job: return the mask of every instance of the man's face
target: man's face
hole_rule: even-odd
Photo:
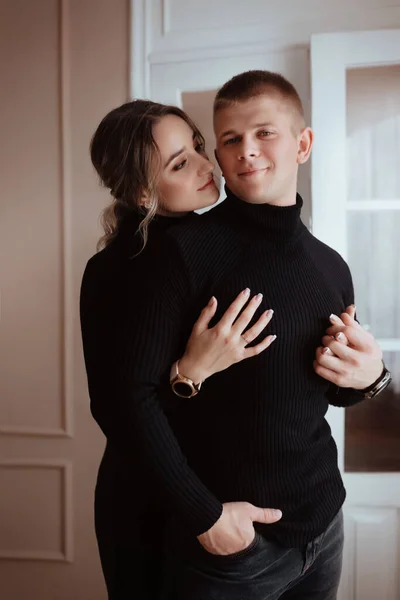
[[[312,132],[308,129],[302,129],[300,119],[288,103],[276,96],[263,95],[240,103],[236,103],[218,111],[214,117],[214,127],[216,138],[216,156],[229,189],[241,199],[249,203],[260,204],[289,205],[295,203],[296,195],[298,165],[308,159],[312,142]]]

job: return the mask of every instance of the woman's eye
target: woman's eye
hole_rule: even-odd
[[[178,171],[182,169],[185,165],[187,161],[186,159],[180,163],[179,164],[174,166],[173,169],[174,171]]]
[[[261,131],[260,134],[261,136],[266,137],[270,136],[273,133],[269,131]]]

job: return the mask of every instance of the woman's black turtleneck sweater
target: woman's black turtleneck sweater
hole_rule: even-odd
[[[157,480],[161,499],[165,493],[175,511],[196,535],[208,529],[219,519],[223,502],[247,501],[261,507],[280,508],[284,514],[280,522],[272,525],[255,524],[260,532],[288,547],[300,547],[324,531],[344,502],[345,492],[337,465],[337,450],[325,417],[329,403],[343,407],[358,402],[361,397],[356,391],[336,388],[314,373],[313,364],[315,353],[329,324],[329,314],[338,314],[354,301],[352,281],[347,265],[337,253],[313,237],[300,220],[301,199],[298,195],[296,204],[288,207],[247,204],[228,191],[228,199],[206,215],[169,228],[167,246],[159,254],[151,291],[147,284],[142,308],[130,315],[129,304],[137,306],[141,292],[140,281],[130,281],[130,259],[126,256],[124,268],[119,267],[118,309],[114,326],[120,333],[114,340],[117,356],[112,386],[105,383],[91,392],[92,410],[108,438],[125,457],[127,466],[135,457],[132,440],[139,444],[141,458]],[[176,398],[169,389],[168,377],[171,364],[183,352],[191,327],[212,294],[218,299],[218,319],[240,291],[247,287],[264,297],[256,317],[269,307],[274,310],[274,316],[265,334],[274,333],[278,338],[268,350],[209,378],[195,398],[188,400]]]

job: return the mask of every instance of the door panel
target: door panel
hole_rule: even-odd
[[[97,471],[104,445],[104,438],[90,414],[79,327],[79,287],[85,263],[94,252],[99,237],[98,216],[109,197],[108,193],[100,190],[90,162],[88,149],[91,136],[103,115],[128,97],[128,2],[124,0],[99,0],[93,12],[93,2],[72,2],[68,0],[37,0],[33,2],[1,0],[0,55],[2,88],[0,118],[1,140],[0,266],[1,280],[0,373],[0,595],[3,600],[104,600],[106,595],[94,533],[93,498]],[[113,44],[106,46],[103,39],[113,39]]]
[[[400,396],[399,373],[400,333],[400,273],[399,260],[400,192],[400,31],[393,30],[313,36],[311,48],[313,123],[316,139],[312,161],[313,219],[313,234],[339,251],[348,262],[353,275],[358,318],[363,326],[371,331],[381,344],[388,367],[393,370],[393,383],[387,391],[378,397],[346,410],[330,409],[328,416],[338,446],[339,458],[348,495],[345,507],[346,517],[346,554],[340,599],[345,600],[393,600],[399,597],[398,581],[386,568],[398,571],[399,561],[400,456]]]

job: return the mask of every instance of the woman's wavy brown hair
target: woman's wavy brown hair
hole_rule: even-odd
[[[187,114],[178,107],[165,105],[147,100],[133,100],[111,111],[104,117],[93,136],[90,146],[91,160],[100,178],[102,185],[109,189],[113,199],[112,203],[104,209],[101,219],[104,233],[98,244],[98,249],[107,246],[117,235],[121,221],[128,214],[135,211],[143,216],[139,228],[143,238],[143,248],[146,244],[148,239],[148,226],[158,211],[161,203],[157,190],[157,184],[161,167],[160,153],[153,136],[153,127],[159,120],[168,115],[178,116],[188,124],[196,135],[199,144],[204,145],[204,139],[197,127]],[[143,201],[144,196],[146,201],[144,206]]]

